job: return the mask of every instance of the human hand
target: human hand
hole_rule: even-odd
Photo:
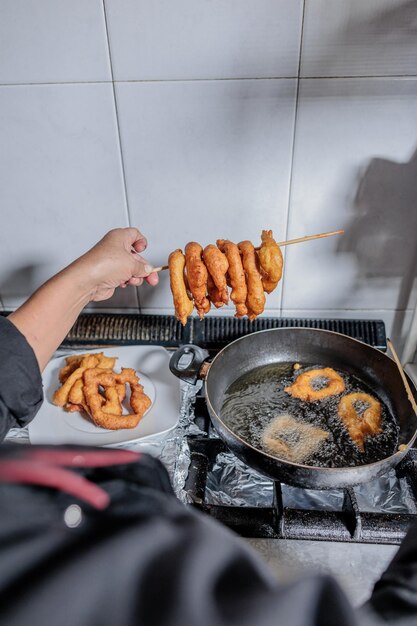
[[[129,285],[139,286],[145,281],[152,286],[156,285],[159,279],[157,273],[152,272],[152,266],[139,254],[147,248],[147,239],[135,228],[119,228],[109,232],[90,250],[72,264],[87,277],[90,282],[91,295],[90,301],[100,301],[110,298],[117,287],[125,287]],[[137,251],[132,253],[132,246]]]

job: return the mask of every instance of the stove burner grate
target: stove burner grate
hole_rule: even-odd
[[[192,316],[184,328],[173,316],[164,315],[92,313],[81,314],[64,341],[63,346],[90,345],[97,343],[101,345],[129,345],[152,344],[173,347],[188,343],[193,343],[212,351],[220,349],[235,339],[257,331],[275,328],[304,327],[323,329],[341,333],[360,340],[386,352],[386,339],[384,322],[380,320],[279,318],[261,317],[251,322],[247,319],[237,319],[233,317],[205,317],[202,321]]]

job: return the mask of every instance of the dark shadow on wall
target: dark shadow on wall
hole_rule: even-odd
[[[343,29],[338,32],[337,46],[331,45],[332,55],[323,54],[315,71],[315,76],[332,76],[337,75],[340,61],[351,50],[361,50],[363,55],[360,59],[360,65],[366,68],[366,54],[368,50],[375,55],[375,50],[380,51],[384,58],[394,58],[399,52],[403,55],[412,59],[415,53],[415,42],[417,35],[417,0],[407,0],[392,7],[388,8],[374,3],[371,13],[367,16],[362,13],[358,17],[353,10],[345,23]],[[388,68],[382,63],[381,71],[377,75],[392,74],[392,68]],[[410,69],[411,76],[417,74],[417,68],[413,69],[411,64]]]
[[[414,40],[417,35],[417,0],[408,0],[392,8],[380,9],[380,13],[371,19],[365,20],[353,20],[349,23],[345,32],[346,39],[353,44],[369,42],[369,37],[375,38],[380,43],[397,45],[403,43]]]
[[[410,297],[417,274],[417,149],[408,163],[400,163],[380,158],[373,158],[365,170],[354,201],[352,221],[345,228],[345,235],[338,243],[338,252],[352,252],[357,256],[359,270],[358,279],[388,278],[400,278],[400,286],[397,301],[392,303],[392,308],[397,310],[392,331],[392,337],[400,337],[404,321],[405,309],[411,308]]]
[[[26,298],[33,293],[36,288],[36,278],[39,274],[39,265],[24,265],[15,269],[0,281],[0,303],[3,309],[5,308],[3,303],[6,298]]]

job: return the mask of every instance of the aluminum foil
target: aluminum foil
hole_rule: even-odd
[[[221,453],[218,457],[208,478],[206,493],[206,502],[218,505],[254,506],[267,507],[273,504],[273,482],[264,477],[244,464],[231,453]],[[393,469],[388,474],[362,485],[353,488],[361,511],[372,512],[413,513],[417,512],[414,498],[406,479],[398,479]],[[294,487],[282,483],[281,487],[284,506],[293,509],[343,510],[344,493],[343,489],[325,490],[313,490]]]

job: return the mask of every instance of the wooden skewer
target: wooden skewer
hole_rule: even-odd
[[[343,234],[345,230],[341,229],[336,231],[327,232],[314,235],[306,236],[294,239],[281,242],[277,242],[280,247],[302,242],[307,241],[323,238],[335,235]],[[165,265],[153,268],[153,272],[159,272],[168,269],[169,265]],[[259,247],[255,249],[259,250]]]
[[[314,235],[306,236],[299,238],[282,242],[277,242],[280,247],[302,242],[316,239],[323,238],[335,235],[344,234],[344,230],[342,228],[341,230],[333,231]]]
[[[405,375],[404,370],[402,366],[398,356],[390,339],[387,338],[387,344],[394,358],[394,360],[397,366],[407,392],[407,395],[410,402],[417,417],[417,404],[414,398],[412,391]]]

